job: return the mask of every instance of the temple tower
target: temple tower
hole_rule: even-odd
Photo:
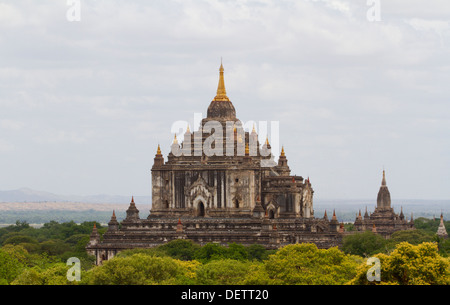
[[[391,199],[389,190],[386,184],[385,170],[383,170],[383,176],[381,185],[378,193],[377,200],[377,208],[380,210],[390,210],[391,208]]]
[[[440,237],[443,238],[448,238],[448,234],[445,227],[443,219],[443,215],[441,211],[440,222],[440,223],[436,234]]]

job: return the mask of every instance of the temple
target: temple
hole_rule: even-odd
[[[444,222],[443,215],[441,211],[440,222],[438,229],[436,233],[440,238],[444,238],[444,239],[448,238],[448,234],[445,227]]]
[[[386,183],[385,171],[383,170],[382,182],[377,197],[377,205],[373,213],[369,215],[366,207],[366,210],[363,218],[361,215],[361,211],[359,211],[359,215],[355,218],[354,226],[357,231],[363,231],[370,230],[386,238],[390,238],[391,234],[397,231],[414,229],[414,223],[413,216],[412,214],[409,222],[403,214],[403,209],[401,208],[400,214],[396,214],[391,206],[391,199],[389,190]]]
[[[86,250],[97,257],[97,264],[113,257],[117,252],[125,249],[153,247],[175,239],[189,239],[201,245],[212,242],[224,245],[235,242],[245,245],[260,244],[269,249],[274,249],[290,243],[309,242],[315,243],[320,249],[340,245],[343,234],[343,225],[339,223],[335,214],[329,221],[327,216],[315,219],[313,205],[313,190],[310,180],[291,174],[285,149],[282,147],[279,158],[275,163],[268,136],[262,145],[254,126],[251,132],[244,130],[242,122],[236,117],[236,111],[226,92],[222,63],[219,70],[219,79],[217,93],[209,105],[206,118],[203,118],[197,130],[192,132],[188,125],[181,139],[175,135],[166,160],[158,146],[151,171],[152,193],[152,203],[149,215],[142,219],[132,197],[124,220],[119,224],[116,219],[114,211],[102,241],[95,229]]]

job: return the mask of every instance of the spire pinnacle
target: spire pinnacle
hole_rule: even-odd
[[[284,146],[282,146],[281,155],[283,157],[285,157]]]
[[[383,168],[383,175],[382,182],[382,186],[386,186],[386,184],[385,171]]]
[[[229,101],[229,99],[226,94],[226,92],[224,80],[224,70],[222,62],[222,59],[219,71],[220,73],[219,81],[217,91],[217,93],[213,101]]]
[[[176,134],[174,136],[173,144],[178,144],[178,142]]]
[[[160,146],[158,143],[157,154],[158,156],[162,155],[161,152]]]

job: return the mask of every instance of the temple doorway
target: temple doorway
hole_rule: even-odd
[[[202,217],[206,216],[205,215],[205,208],[203,202],[200,201],[198,204],[197,209],[197,216]]]

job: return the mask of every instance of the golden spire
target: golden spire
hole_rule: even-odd
[[[282,146],[281,155],[283,157],[285,157],[284,146]]]
[[[163,155],[161,153],[160,146],[158,143],[157,154],[158,155]]]
[[[174,137],[173,144],[178,144],[178,141],[175,133]]]
[[[267,147],[269,144],[268,136],[266,136],[266,142],[265,143]]]
[[[217,94],[213,100],[214,101],[229,101],[229,99],[226,94],[226,91],[224,81],[224,69],[221,60],[220,70],[219,68],[220,74],[220,76],[217,90]]]
[[[188,123],[186,133],[190,133],[190,128]]]
[[[253,126],[252,133],[256,133],[255,126],[255,124],[253,124]]]

